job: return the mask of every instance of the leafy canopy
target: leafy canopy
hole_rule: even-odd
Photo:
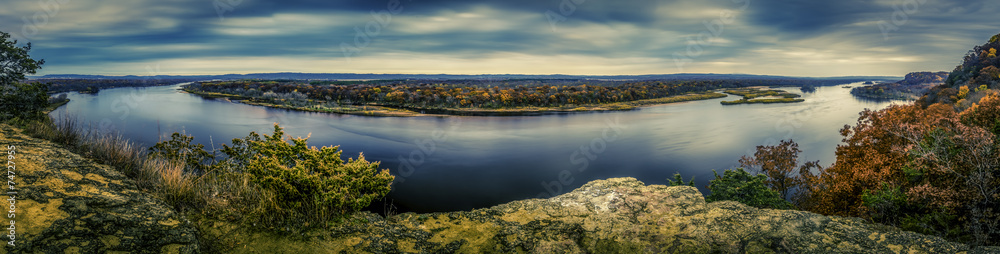
[[[31,50],[31,43],[27,43],[26,46],[19,47],[16,40],[10,40],[10,34],[0,31],[0,85],[6,86],[24,80],[27,74],[35,74],[38,69],[44,64],[44,60],[35,60],[30,57],[28,52]]]
[[[25,84],[21,82],[25,79],[27,74],[35,74],[45,60],[33,60],[28,53],[31,48],[31,44],[21,47],[17,46],[17,40],[10,40],[10,34],[0,31],[0,102],[0,121],[12,119],[31,119],[40,117],[43,111],[48,105],[48,85],[40,83]]]
[[[711,180],[709,187],[711,194],[706,197],[706,201],[711,202],[725,200],[729,200],[736,201],[751,206],[759,208],[787,209],[793,207],[790,203],[782,198],[778,192],[769,188],[766,184],[767,176],[762,174],[752,175],[742,168],[734,170],[726,170],[721,177],[714,169],[715,179]]]

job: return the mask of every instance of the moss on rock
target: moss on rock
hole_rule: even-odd
[[[647,185],[631,177],[593,181],[571,192],[553,198],[515,201],[489,208],[458,212],[421,214],[406,213],[387,218],[366,212],[358,213],[339,225],[306,233],[298,240],[277,236],[242,242],[234,252],[256,252],[264,243],[279,241],[285,246],[337,246],[329,249],[311,248],[307,250],[334,253],[665,253],[961,253],[998,253],[999,247],[971,247],[939,238],[868,223],[856,218],[829,217],[803,211],[759,209],[731,201],[706,203],[702,194],[694,187],[680,186]],[[236,238],[245,238],[240,234],[263,235],[245,232],[234,234]]]
[[[5,147],[15,145],[17,201],[16,224],[18,228],[15,246],[6,246],[0,252],[25,253],[81,253],[114,252],[147,253],[193,253],[199,250],[196,230],[186,219],[178,215],[165,203],[144,192],[132,181],[112,168],[81,157],[50,142],[25,136],[11,126],[0,124],[0,143]]]

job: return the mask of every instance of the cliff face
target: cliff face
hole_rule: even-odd
[[[616,178],[591,182],[572,192],[549,199],[537,199],[517,201],[489,208],[463,212],[420,214],[405,213],[385,219],[370,213],[359,213],[344,225],[303,235],[294,240],[281,236],[252,233],[238,237],[247,241],[236,245],[234,251],[243,252],[274,250],[292,250],[312,252],[443,253],[523,252],[542,253],[828,253],[998,253],[1000,248],[992,247],[971,249],[966,245],[949,242],[939,238],[866,223],[856,218],[829,217],[801,211],[758,209],[729,201],[707,203],[695,187],[647,185],[633,178]]]
[[[914,72],[906,75],[904,79],[893,83],[885,83],[862,87],[857,87],[852,89],[851,93],[856,96],[871,99],[891,99],[908,100],[918,98],[924,94],[933,87],[943,84],[948,77],[948,72]]]
[[[9,236],[2,236],[5,247],[0,249],[0,253],[88,253],[121,251],[133,253],[189,253],[198,251],[197,233],[187,220],[179,216],[167,205],[140,190],[133,182],[110,167],[93,162],[56,146],[50,142],[28,137],[7,125],[0,124],[0,143],[5,153],[9,145],[15,146],[14,171],[17,192],[15,204],[16,237],[13,246],[7,245]],[[5,219],[2,227],[8,227],[10,219]]]
[[[942,84],[943,84],[948,77],[949,73],[941,71],[943,72],[915,72],[907,74],[903,80],[896,82],[898,84],[905,86],[923,86],[925,89]]]

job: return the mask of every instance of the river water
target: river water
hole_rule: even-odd
[[[51,113],[55,117],[74,116],[91,128],[107,131],[117,131],[129,138],[149,146],[177,131],[192,135],[208,148],[221,148],[221,144],[255,131],[270,134],[273,123],[279,123],[290,136],[310,137],[309,144],[317,146],[340,145],[345,159],[363,154],[370,161],[381,161],[381,168],[387,168],[398,177],[388,198],[401,211],[425,212],[466,210],[494,205],[519,199],[551,196],[570,191],[591,180],[615,177],[634,177],[649,184],[666,184],[666,179],[679,172],[686,178],[695,177],[696,184],[704,193],[713,171],[736,167],[740,156],[751,154],[757,145],[775,144],[781,139],[794,139],[803,151],[799,160],[819,160],[824,167],[833,163],[835,147],[842,142],[838,131],[846,124],[854,124],[861,110],[885,108],[891,102],[873,102],[856,99],[842,86],[818,87],[816,92],[803,94],[803,103],[723,106],[719,102],[733,97],[646,107],[633,111],[513,117],[430,116],[412,117],[372,117],[292,111],[240,104],[223,99],[206,99],[179,91],[179,85],[143,88],[121,88],[102,90],[97,95],[70,93],[71,103]],[[797,88],[786,88],[791,92],[800,93]]]

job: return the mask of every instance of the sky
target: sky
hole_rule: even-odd
[[[39,74],[147,75],[187,75],[276,72],[431,74],[535,74],[624,75],[685,73],[730,73],[819,77],[865,75],[901,76],[912,71],[948,71],[955,67],[968,50],[1000,32],[1000,1],[968,0],[578,0],[168,0],[4,0],[0,13],[0,31],[11,33],[16,40],[33,43],[32,57],[47,60]]]

